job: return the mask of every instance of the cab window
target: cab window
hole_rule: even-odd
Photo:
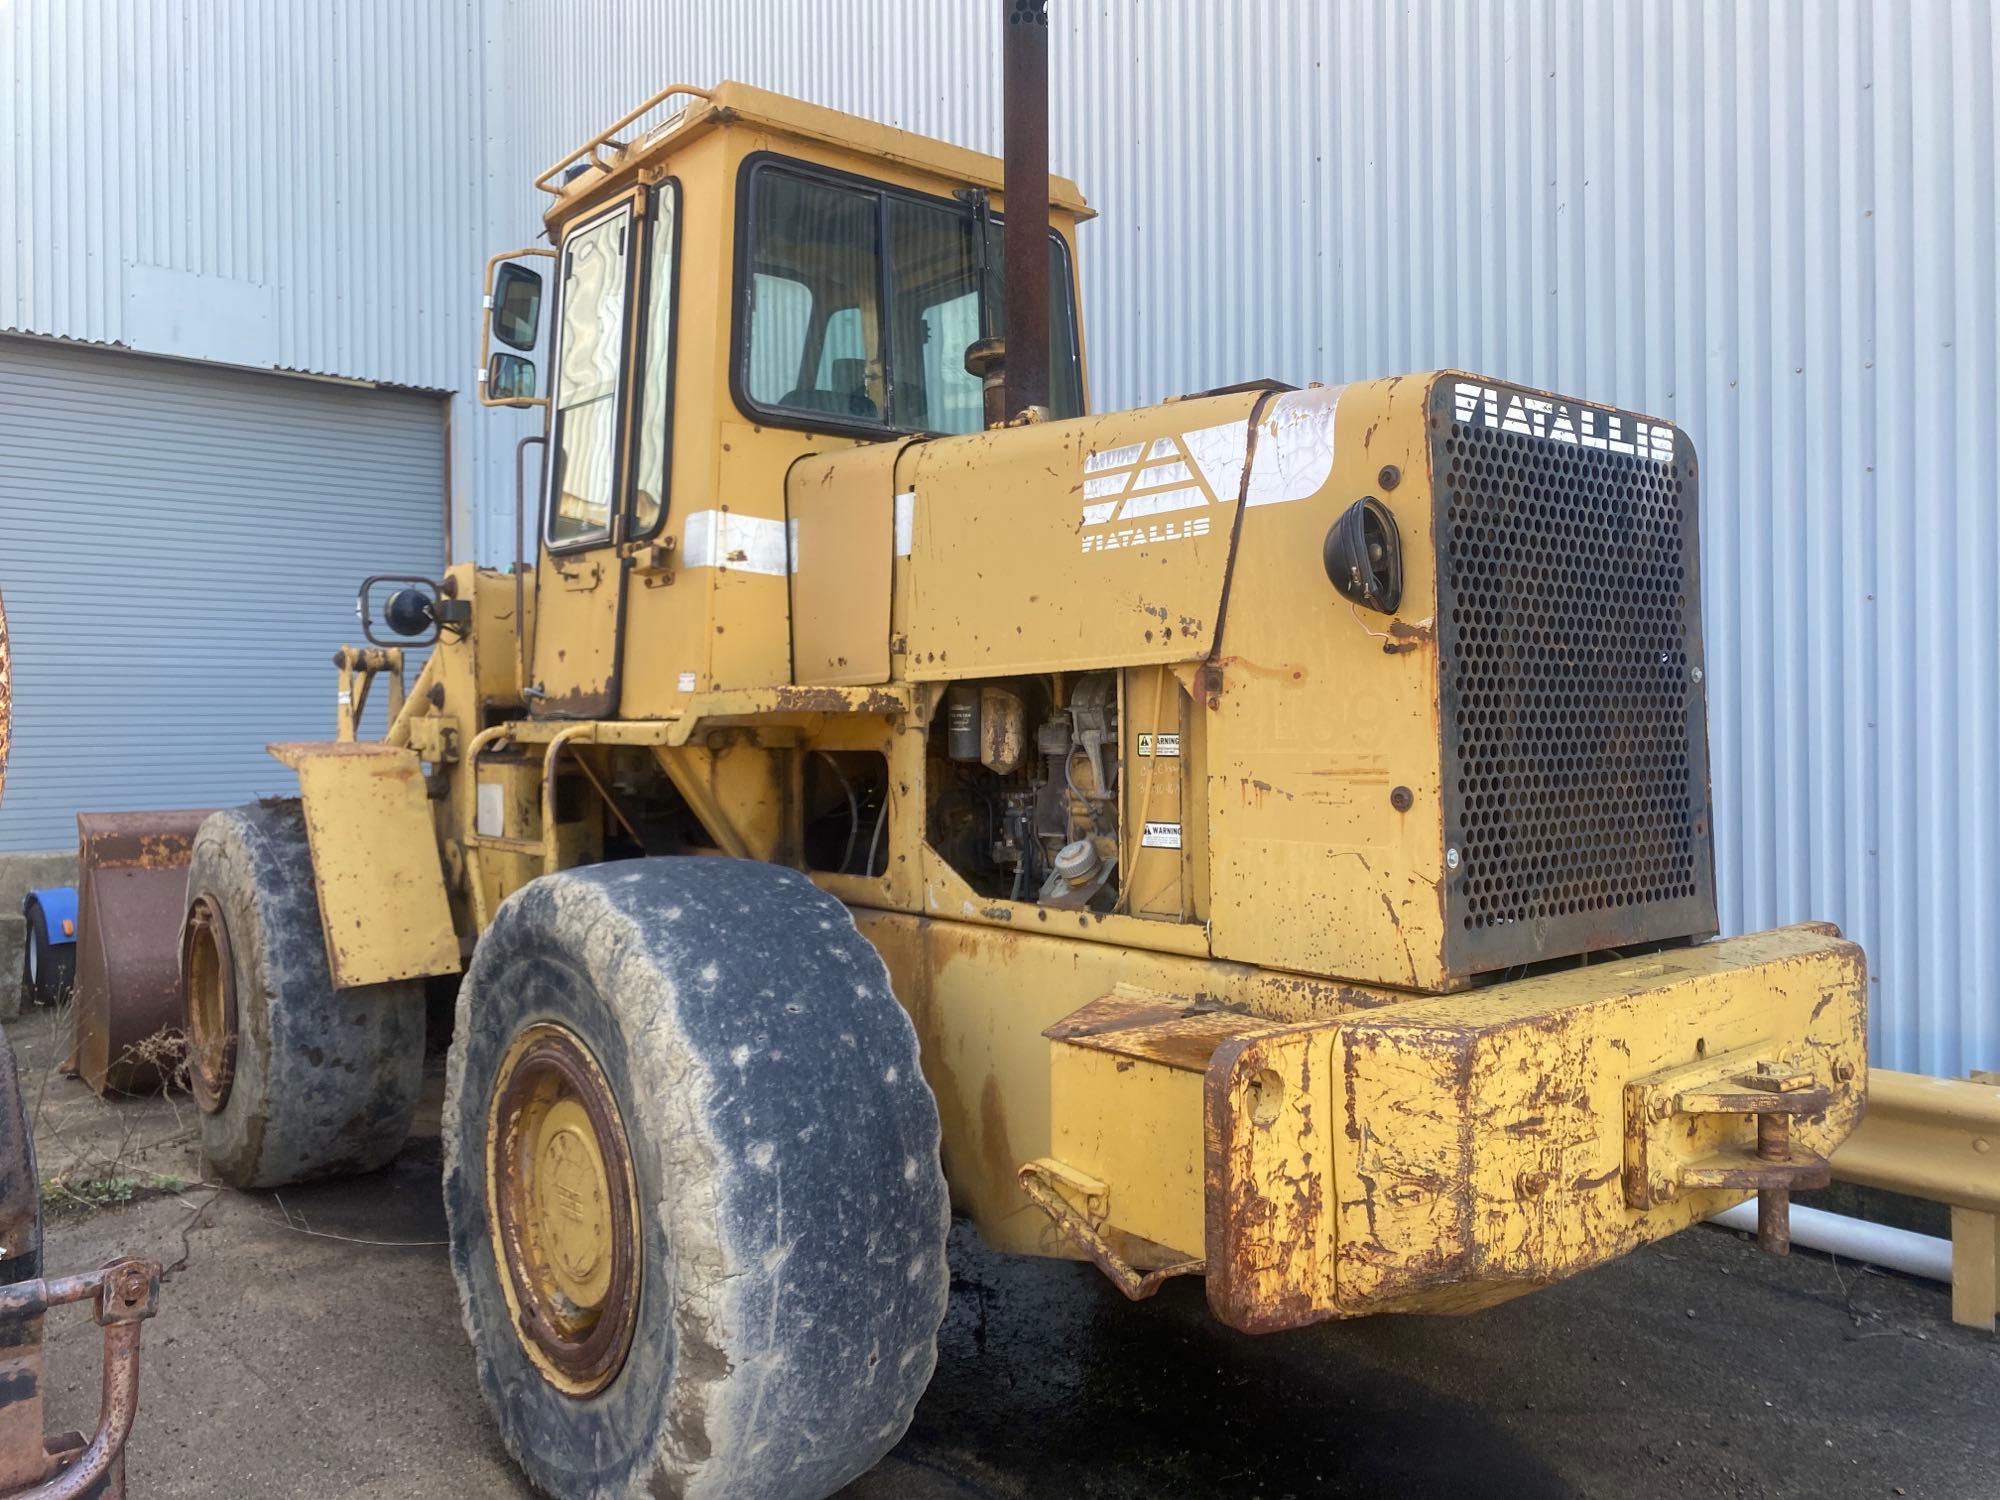
[[[649,209],[643,290],[646,312],[640,328],[639,383],[637,409],[638,430],[629,537],[649,537],[665,516],[671,441],[678,277],[677,271],[679,183],[671,178],[654,189]]]
[[[965,204],[922,197],[857,180],[812,173],[766,158],[746,168],[734,386],[745,411],[776,424],[820,430],[958,433],[978,430],[984,423],[979,382],[964,371],[964,351],[981,336],[977,218]],[[1065,245],[1052,233],[1052,407],[1057,417],[1080,415],[1083,407],[1073,288]],[[994,219],[987,255],[987,316],[991,328],[1003,327],[1000,232]]]
[[[562,252],[552,468],[546,539],[554,548],[579,545],[608,535],[615,488],[620,377],[625,341],[631,211],[629,204],[571,233]]]

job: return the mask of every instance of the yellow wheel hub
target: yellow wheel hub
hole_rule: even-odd
[[[546,1252],[550,1271],[561,1292],[580,1307],[598,1307],[609,1287],[611,1264],[611,1188],[602,1156],[585,1110],[574,1099],[562,1099],[544,1113],[532,1151],[535,1169],[531,1186],[535,1229]]]
[[[511,1044],[498,1071],[488,1107],[487,1190],[489,1224],[516,1331],[530,1360],[553,1386],[571,1396],[588,1396],[605,1387],[623,1365],[636,1320],[642,1264],[633,1164],[618,1104],[595,1060],[575,1033],[545,1022],[525,1029]]]

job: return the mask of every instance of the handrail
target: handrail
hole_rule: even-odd
[[[581,158],[588,156],[591,165],[607,171],[610,165],[600,157],[599,151],[606,147],[621,150],[627,149],[626,143],[612,139],[615,133],[670,98],[680,95],[687,95],[707,101],[713,97],[710,91],[692,85],[674,84],[661,90],[618,119],[580,146],[569,152],[534,180],[535,187],[554,196],[561,196],[562,185],[551,185],[551,180]]]

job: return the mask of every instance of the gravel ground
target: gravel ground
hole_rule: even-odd
[[[1089,1267],[997,1257],[963,1224],[954,1233],[954,1287],[936,1377],[905,1442],[847,1494],[860,1500],[920,1497],[1405,1495],[1410,1496],[1832,1496],[1989,1497],[2000,1494],[2000,1338],[1952,1326],[1945,1289],[1804,1254],[1773,1260],[1730,1231],[1699,1228],[1562,1286],[1465,1319],[1385,1318],[1254,1340],[1213,1325],[1196,1284],[1172,1283],[1149,1303],[1129,1305]],[[227,1496],[341,1500],[530,1494],[501,1449],[475,1387],[444,1252],[434,1108],[399,1162],[374,1177],[259,1196],[190,1188],[121,1207],[60,1213],[47,1236],[52,1271],[96,1264],[122,1251],[185,1259],[146,1332],[142,1408],[128,1463],[134,1500]],[[41,1084],[44,1177],[72,1156],[116,1151],[153,1172],[192,1172],[185,1116],[161,1106],[104,1108],[72,1083]],[[98,1335],[85,1313],[51,1319],[49,1387],[52,1423],[95,1423]],[[32,1022],[17,1040],[29,1070],[47,1051]]]

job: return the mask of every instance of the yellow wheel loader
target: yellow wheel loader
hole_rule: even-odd
[[[830,1494],[896,1443],[934,1365],[951,1208],[1001,1250],[1090,1261],[1134,1299],[1178,1275],[1202,1278],[1216,1319],[1257,1333],[1388,1311],[1469,1312],[1579,1273],[1758,1193],[1766,1245],[1785,1248],[1787,1192],[1821,1182],[1865,1090],[1864,957],[1824,924],[1717,940],[1694,446],[1670,422],[1458,371],[1297,388],[1262,380],[1114,413],[1090,410],[1076,266],[1085,199],[1046,165],[1046,19],[1009,4],[1005,161],[734,83],[665,89],[543,173],[548,242],[489,264],[482,400],[540,417],[517,453],[517,564],[362,586],[363,644],[340,649],[336,738],[271,747],[299,775],[300,799],[214,815],[196,839],[182,961],[205,1148],[228,1181],[254,1187],[378,1165],[397,1150],[417,1098],[424,984],[459,976],[443,1133],[452,1258],[483,1387],[507,1444],[536,1483],[558,1496]],[[356,737],[378,684],[391,714],[381,740]]]

